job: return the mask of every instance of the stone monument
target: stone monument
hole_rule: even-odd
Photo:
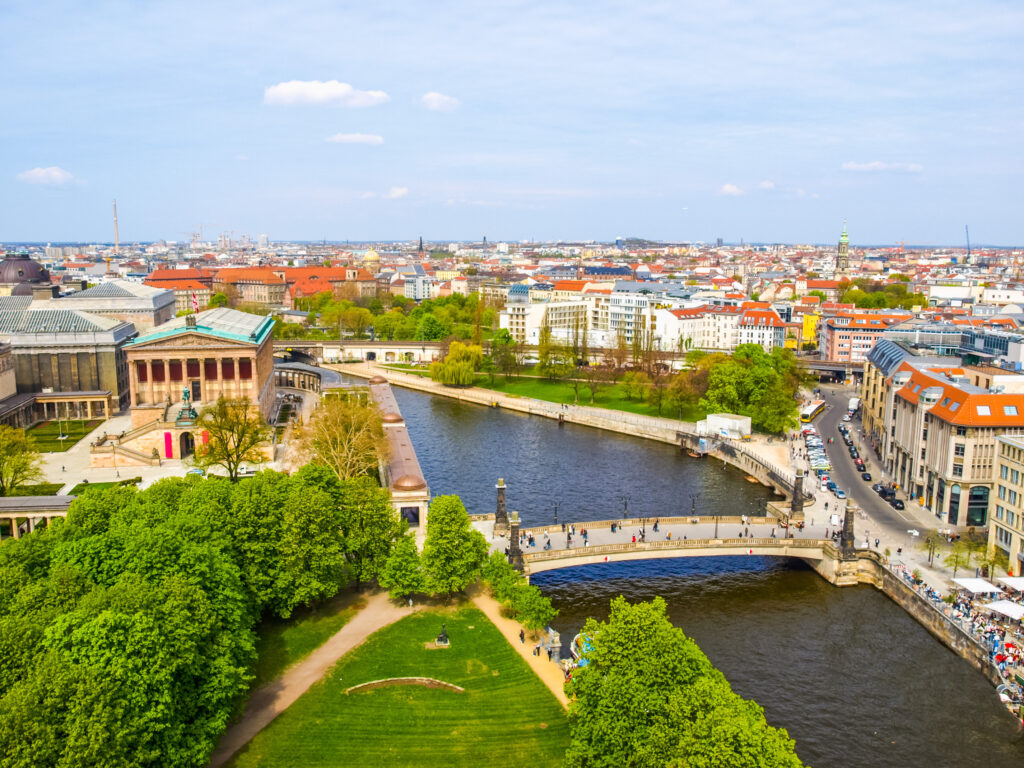
[[[497,492],[497,504],[495,516],[494,535],[505,536],[509,530],[509,519],[506,507],[506,502],[505,495],[506,487],[503,478],[499,478],[496,486]]]
[[[509,562],[514,568],[520,572],[524,571],[524,562],[519,540],[520,524],[519,513],[514,511],[509,516],[510,522],[509,545],[508,558]]]

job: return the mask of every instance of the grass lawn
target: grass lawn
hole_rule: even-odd
[[[503,375],[497,373],[492,384],[486,375],[477,375],[474,386],[501,392],[513,396],[527,397],[557,403],[574,403],[574,393],[572,387],[564,381],[543,379],[524,376],[506,381]],[[600,387],[594,403],[590,403],[590,391],[584,383],[580,383],[579,404],[651,416],[659,416],[657,409],[645,402],[627,399],[624,395],[620,384],[609,385]],[[685,421],[698,421],[708,414],[698,406],[694,405],[683,408],[681,419]],[[408,365],[390,364],[386,366],[429,378],[428,369]],[[668,418],[679,418],[679,412],[666,406],[662,408],[660,416]]]
[[[17,488],[7,495],[11,496],[45,496],[56,495],[59,490],[63,487],[64,483],[40,483],[42,484],[26,485]]]
[[[469,607],[450,612],[433,611],[414,614],[380,631],[340,661],[327,675],[250,742],[230,764],[236,768],[291,768],[409,766],[417,768],[461,768],[470,766],[543,768],[560,765],[570,737],[567,719],[557,700],[480,611]],[[428,676],[464,687],[465,693],[408,686],[378,688],[346,695],[347,688],[364,682],[398,676]],[[452,644],[447,650],[428,650],[423,644],[437,635],[444,621]]]
[[[83,482],[76,485],[69,491],[69,495],[79,495],[90,489],[103,489],[123,485],[136,485],[141,483],[142,478],[138,477],[124,480],[103,482]]]
[[[71,420],[73,421],[50,421],[41,423],[29,428],[26,432],[35,442],[36,448],[41,452],[63,452],[75,444],[102,423],[101,420],[81,421]],[[64,428],[69,438],[62,440],[56,439]]]
[[[284,670],[307,655],[337,632],[354,616],[364,603],[360,596],[347,592],[316,606],[296,610],[290,619],[272,619],[262,622],[257,628],[256,649],[258,653],[252,690],[278,677]]]

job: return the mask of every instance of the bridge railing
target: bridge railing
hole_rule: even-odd
[[[707,516],[673,516],[639,515],[634,514],[627,518],[580,522],[574,521],[564,521],[567,526],[574,525],[578,530],[584,528],[589,530],[600,529],[609,529],[613,524],[620,528],[634,528],[645,523],[649,525],[656,521],[662,526],[671,525],[693,525],[702,524],[711,525],[717,523],[721,526],[744,526],[742,515]],[[547,525],[539,525],[521,529],[522,534],[532,534],[536,537],[546,532],[550,534],[561,532],[561,523],[554,523]],[[781,522],[775,517],[747,516],[748,525],[767,525],[778,526]],[[492,515],[478,516],[482,518],[493,517]]]
[[[741,548],[748,549],[769,547],[776,550],[823,550],[826,544],[832,544],[831,540],[816,539],[748,538],[721,538],[711,539],[660,540],[648,542],[632,542],[556,549],[524,552],[523,557],[526,562],[536,562],[563,559],[568,552],[578,556],[595,556],[640,551]]]

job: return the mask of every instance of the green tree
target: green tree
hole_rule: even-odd
[[[299,461],[319,463],[333,470],[340,481],[359,477],[377,477],[380,463],[389,457],[389,444],[384,433],[382,416],[376,404],[367,398],[336,396],[325,396],[306,424],[298,430],[293,450]]]
[[[42,478],[41,464],[41,456],[35,448],[33,440],[27,436],[24,430],[5,425],[0,425],[0,496],[7,496],[20,487]]]
[[[536,587],[522,579],[515,587],[512,599],[517,618],[527,630],[534,631],[542,630],[545,626],[557,616],[558,612],[552,605],[551,600]]]
[[[224,293],[218,292],[211,295],[208,307],[213,308],[227,307],[229,304],[229,297]]]
[[[650,380],[646,373],[639,371],[632,371],[627,373],[623,376],[621,384],[622,390],[628,400],[636,399],[642,401],[647,397],[647,393],[650,386]]]
[[[482,348],[477,345],[468,345],[455,341],[449,346],[448,353],[442,361],[437,361],[431,364],[430,369],[431,379],[447,386],[472,386],[475,379],[475,372],[481,364],[483,357]]]
[[[221,466],[226,470],[230,479],[236,481],[242,464],[259,464],[266,460],[264,448],[270,436],[270,430],[262,416],[247,397],[227,398],[221,395],[214,404],[206,407],[200,412],[198,422],[209,437],[207,443],[196,446],[195,463],[202,467]]]
[[[482,534],[472,528],[467,512],[459,497],[454,495],[443,495],[434,498],[430,505],[427,520],[427,531],[422,556],[426,587],[431,594],[446,595],[463,590],[477,578],[487,554],[487,543]]]
[[[952,551],[947,556],[943,558],[943,564],[948,568],[953,568],[953,578],[955,578],[959,569],[968,567],[970,562],[971,554],[964,541],[957,541],[953,546]]]
[[[357,588],[363,583],[377,578],[388,559],[395,540],[404,534],[406,525],[392,506],[387,489],[380,488],[370,478],[359,478],[342,483],[342,501],[339,521],[344,539],[344,546]]]
[[[640,767],[685,766],[695,768],[799,768],[801,764],[794,751],[794,743],[785,731],[767,726],[761,706],[739,697],[691,639],[668,622],[663,599],[631,605],[622,596],[613,600],[608,622],[587,621],[583,631],[588,641],[587,664],[577,669],[566,688],[571,698],[569,716],[573,735],[564,762],[570,768],[586,766],[598,768],[627,765]]]
[[[397,599],[402,599],[412,594],[425,592],[425,584],[414,534],[410,533],[399,538],[396,542],[379,577],[379,582],[381,586],[388,589],[391,597]]]
[[[450,331],[434,314],[424,314],[416,326],[415,335],[415,339],[419,340],[434,341],[443,339],[449,335]]]

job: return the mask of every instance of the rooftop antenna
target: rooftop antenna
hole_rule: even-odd
[[[113,219],[115,235],[115,253],[119,253],[119,241],[118,222],[117,209],[116,198],[113,202]]]
[[[971,252],[970,249],[969,232],[968,225],[965,224],[965,232],[967,249],[967,253],[966,257],[969,264]]]

